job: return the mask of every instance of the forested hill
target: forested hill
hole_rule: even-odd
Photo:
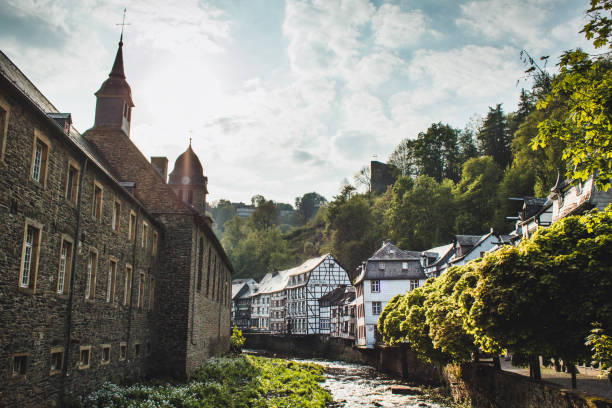
[[[608,54],[592,57],[580,51],[568,51],[559,61],[560,73],[553,76],[544,69],[547,56],[537,60],[522,52],[531,89],[522,89],[516,112],[505,112],[502,105],[493,103],[482,119],[457,130],[443,122],[435,123],[417,135],[406,135],[387,161],[396,168],[395,182],[382,194],[368,193],[370,180],[367,166],[354,176],[355,185],[346,185],[328,202],[315,192],[296,199],[295,212],[289,217],[280,215],[290,205],[276,203],[261,196],[253,197],[251,216],[245,218],[237,217],[235,205],[223,199],[210,208],[217,230],[237,272],[236,277],[260,278],[269,271],[293,267],[308,258],[330,252],[351,272],[377,249],[384,239],[390,239],[403,249],[422,250],[451,242],[455,234],[481,234],[493,228],[502,233],[509,232],[513,226],[504,217],[516,215],[522,202],[509,200],[510,197],[547,196],[559,172],[570,178],[584,179],[595,172],[599,173],[598,188],[608,188],[612,172],[609,160],[592,160],[603,151],[610,152],[610,110],[609,97],[612,93],[611,64]]]

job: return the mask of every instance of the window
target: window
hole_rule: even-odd
[[[81,369],[86,369],[90,367],[91,359],[91,346],[81,346],[80,349],[78,368]]]
[[[149,311],[153,310],[154,304],[155,285],[155,281],[154,277],[151,277],[150,280],[149,293],[150,291],[149,300]]]
[[[112,218],[112,230],[116,232],[118,232],[120,227],[121,207],[121,202],[117,199],[114,203]]]
[[[34,142],[32,154],[32,160],[30,176],[32,180],[45,186],[46,180],[48,164],[48,158],[50,142],[37,130],[35,130]]]
[[[158,245],[158,234],[155,230],[153,233],[152,252],[152,256],[156,256],[157,255]]]
[[[381,270],[385,270],[385,263],[383,262],[379,262],[379,269]]]
[[[101,220],[102,215],[103,195],[103,188],[99,183],[95,182],[94,183],[93,201],[92,206],[92,214],[93,218],[97,220]]]
[[[381,311],[381,302],[372,302],[372,314],[375,315],[380,315]]]
[[[371,283],[371,292],[374,293],[379,293],[380,291],[380,281],[378,280],[372,280]]]
[[[128,233],[130,241],[133,241],[135,238],[136,230],[135,232],[136,220],[136,216],[135,212],[131,210],[130,213],[129,224]]]
[[[70,287],[70,280],[72,263],[73,251],[73,246],[72,241],[70,241],[64,236],[61,241],[60,248],[59,268],[58,272],[57,289],[57,294],[61,295],[65,295],[69,293]]]
[[[27,361],[28,353],[18,353],[13,355],[12,364],[12,376],[24,376],[27,371]]]
[[[86,280],[85,295],[85,299],[94,301],[95,297],[96,277],[97,271],[98,255],[96,250],[92,248],[89,252],[87,262],[87,271]]]
[[[64,352],[64,347],[55,347],[51,349],[50,364],[50,375],[57,374],[61,372],[63,368]]]
[[[132,266],[130,265],[126,265],[124,280],[124,298],[123,303],[124,305],[128,305],[130,303],[131,295],[132,270]]]
[[[120,345],[120,353],[119,360],[124,361],[122,360],[126,360],[127,356],[127,343],[125,342],[121,342]]]
[[[117,270],[117,260],[112,258],[111,258],[109,262],[109,267],[107,279],[106,296],[106,303],[114,303],[115,293],[116,280]]]
[[[35,292],[39,258],[39,253],[40,243],[42,224],[36,222],[31,220],[26,220],[23,243],[21,267],[19,279],[19,285],[21,289]]]
[[[134,357],[136,358],[140,357],[141,346],[140,343],[136,343],[134,346]]]
[[[66,200],[73,204],[77,205],[76,204],[78,196],[79,176],[80,172],[79,167],[75,162],[69,161],[66,179],[66,187],[65,196]]]
[[[8,129],[8,123],[10,111],[9,105],[4,99],[0,97],[0,161],[4,160],[4,155],[6,147],[6,137]]]
[[[103,344],[102,347],[101,365],[105,365],[110,363],[111,353],[111,348],[110,344]]]
[[[402,269],[405,270],[403,271],[408,270],[408,262],[402,262]],[[426,264],[426,259],[425,261],[425,266]]]
[[[142,247],[146,249],[148,244],[148,224],[147,222],[143,222],[142,238],[141,241]]]
[[[410,290],[413,290],[419,287],[419,281],[417,280],[410,280]]]
[[[138,291],[137,306],[138,308],[142,308],[144,304],[145,286],[145,275],[142,271],[139,275],[139,284]]]

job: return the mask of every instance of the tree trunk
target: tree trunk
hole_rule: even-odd
[[[539,358],[537,355],[531,355],[529,356],[530,378],[537,380],[541,380],[541,374]]]
[[[493,364],[495,369],[499,371],[501,371],[501,365],[500,356],[498,355],[494,355],[493,358]]]
[[[576,379],[577,369],[574,363],[569,363],[568,366],[568,370],[571,374],[571,387],[572,389],[576,389],[577,387],[577,381]]]

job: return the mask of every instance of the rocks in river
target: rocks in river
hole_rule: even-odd
[[[419,388],[406,385],[394,385],[390,387],[392,394],[411,395],[421,395],[423,391]]]

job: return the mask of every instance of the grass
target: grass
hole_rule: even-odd
[[[279,359],[242,355],[244,356],[216,358],[212,359],[194,373],[187,383],[177,385],[165,384],[161,385],[147,384],[139,384],[123,387],[107,383],[99,390],[86,398],[83,402],[84,408],[129,408],[152,407],[198,408],[297,407],[323,407],[332,400],[331,395],[318,384],[324,380],[323,368],[315,364],[300,363]]]

